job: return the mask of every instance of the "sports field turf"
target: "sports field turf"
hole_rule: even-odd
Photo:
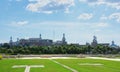
[[[0,60],[0,72],[25,72],[25,67],[21,68],[11,68],[16,65],[18,66],[21,65],[26,65],[30,66],[35,65],[44,65],[44,67],[42,67],[30,68],[30,72],[120,72],[120,63],[119,61],[115,61],[101,60],[95,59],[97,60],[93,59],[51,59],[53,60],[49,59],[2,59],[4,60]]]

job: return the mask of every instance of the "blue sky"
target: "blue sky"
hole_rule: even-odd
[[[120,45],[120,0],[1,0],[0,5],[1,8],[0,13],[0,42],[9,42],[10,35],[11,36],[12,36],[14,41],[16,41],[16,38],[24,38],[39,37],[40,32],[41,33],[43,38],[53,39],[54,41],[62,39],[61,38],[63,33],[67,34],[66,35],[66,40],[70,43],[77,43],[84,44],[87,42],[91,43],[94,35],[97,36],[98,42],[101,43],[101,42],[106,43],[106,42],[110,44],[113,39],[116,43],[116,44]]]

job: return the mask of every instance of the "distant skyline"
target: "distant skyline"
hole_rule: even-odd
[[[1,0],[0,5],[1,8],[0,13],[0,43],[9,42],[11,36],[13,37],[13,41],[16,41],[17,38],[34,38],[39,37],[39,34],[42,34],[42,38],[46,39],[53,39],[54,41],[62,39],[62,34],[65,33],[67,42],[71,43],[75,43],[84,44],[87,42],[91,43],[94,35],[97,36],[97,39],[99,43],[111,43],[112,40],[114,40],[117,45],[120,45],[120,0]]]

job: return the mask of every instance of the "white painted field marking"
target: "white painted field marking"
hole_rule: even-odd
[[[15,58],[18,59],[78,59],[80,58],[70,57],[52,57],[48,58],[36,57],[24,57],[22,58]]]
[[[16,65],[11,68],[20,68],[28,66],[26,65]]]
[[[78,71],[70,67],[60,63],[54,60],[50,59],[52,61],[57,64],[61,65],[63,67],[72,71],[73,72],[78,72]]]
[[[11,68],[25,68],[25,71],[23,72],[30,72],[30,68],[33,67],[33,68],[40,67],[44,67],[44,65],[16,65]]]
[[[120,61],[120,59],[118,59],[108,58],[96,57],[85,57],[87,58],[94,59],[98,59],[107,60],[116,61]]]
[[[25,72],[30,72],[30,66],[26,66]]]
[[[82,65],[85,66],[83,65],[88,66],[102,66],[104,64],[96,63],[81,63],[78,65]]]

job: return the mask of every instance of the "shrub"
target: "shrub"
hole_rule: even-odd
[[[0,60],[2,60],[2,55],[0,55]]]

